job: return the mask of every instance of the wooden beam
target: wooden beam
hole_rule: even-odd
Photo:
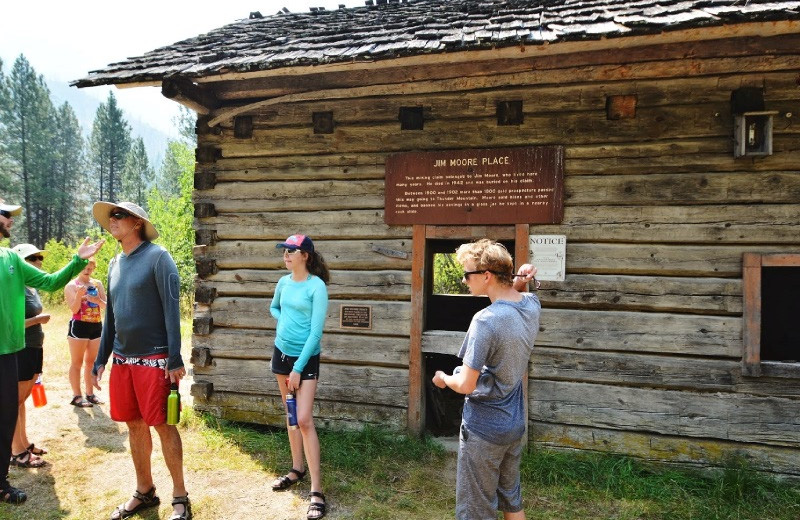
[[[210,91],[210,89],[198,85],[187,79],[179,78],[165,79],[162,83],[162,95],[171,100],[176,101],[202,115],[206,115],[219,106],[219,102]]]
[[[761,281],[762,255],[755,253],[743,253],[743,277],[744,299],[743,336],[744,350],[742,360],[742,374],[752,376],[760,376],[761,302]]]
[[[407,427],[410,432],[415,435],[420,435],[424,429],[424,418],[425,412],[423,399],[424,377],[422,362],[422,332],[424,321],[425,240],[426,225],[413,225],[412,252],[412,289],[409,360],[409,381]]]

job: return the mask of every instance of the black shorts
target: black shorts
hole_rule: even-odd
[[[96,339],[101,337],[102,327],[102,323],[98,322],[87,322],[73,319],[69,321],[68,332],[68,337],[79,339]]]
[[[29,381],[33,379],[34,375],[42,373],[43,363],[43,348],[38,347],[27,347],[17,352],[17,363],[18,381]]]
[[[293,368],[294,364],[298,358],[286,355],[275,346],[271,362],[271,370],[274,374],[281,375],[289,375]],[[320,355],[318,354],[310,357],[307,363],[301,374],[301,380],[319,379]]]

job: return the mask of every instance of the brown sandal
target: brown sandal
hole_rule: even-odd
[[[20,454],[11,456],[10,464],[14,466],[25,468],[40,468],[48,464],[45,460],[37,456],[26,450]]]
[[[27,451],[35,455],[40,456],[48,453],[48,450],[47,450],[43,448],[36,447],[34,443],[32,443],[27,447]]]

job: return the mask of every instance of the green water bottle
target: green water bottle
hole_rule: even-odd
[[[178,384],[174,383],[171,386],[171,390],[168,397],[167,408],[167,424],[172,425],[177,425],[180,420],[180,395],[178,391]]]

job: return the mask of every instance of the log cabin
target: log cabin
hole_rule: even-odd
[[[702,467],[720,466],[735,458],[764,472],[800,476],[800,218],[800,0],[560,0],[367,0],[364,6],[264,16],[257,12],[217,30],[88,73],[76,86],[160,87],[163,95],[198,112],[194,201],[197,275],[192,357],[195,407],[220,417],[270,425],[284,424],[283,408],[269,365],[275,326],[267,308],[278,278],[286,273],[274,245],[295,231],[310,234],[332,269],[316,418],[329,428],[381,427],[447,436],[456,432],[460,400],[430,386],[433,370],[452,368],[469,320],[485,299],[436,291],[434,265],[463,242],[486,236],[505,243],[519,264],[532,260],[550,268],[538,292],[544,309],[527,380],[528,442],[541,447],[625,454],[646,460]]]

